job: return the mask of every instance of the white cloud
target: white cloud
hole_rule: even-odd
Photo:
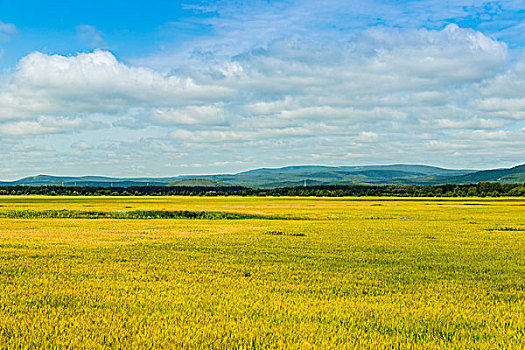
[[[120,62],[108,51],[95,51],[91,53],[84,53],[73,56],[46,55],[38,52],[33,53],[25,57],[19,62],[17,70],[2,87],[0,94],[0,119],[28,118],[37,115],[57,115],[87,113],[103,113],[114,114],[125,112],[131,108],[156,106],[160,107],[191,103],[201,103],[224,95],[229,91],[224,87],[199,85],[191,78],[164,75],[146,68],[130,67]]]
[[[480,110],[484,111],[488,114],[512,119],[525,120],[525,55],[522,55],[517,62],[503,73],[492,78],[482,82],[479,89],[481,97],[475,102]]]
[[[209,131],[205,130],[192,131],[181,129],[173,131],[170,136],[177,141],[191,143],[210,143],[239,142],[254,141],[268,139],[276,139],[290,137],[300,137],[312,135],[312,131],[303,127],[292,127],[294,128],[274,129],[244,130],[213,130]]]
[[[56,150],[53,146],[44,144],[43,145],[35,146],[30,146],[20,144],[12,146],[12,151],[17,152],[22,152],[26,153],[31,152],[55,152]]]
[[[72,144],[71,143],[71,148],[78,150],[87,150],[92,148],[92,146],[88,143],[84,141],[79,141]]]
[[[361,132],[360,132],[358,137],[356,139],[362,142],[372,142],[377,141],[378,137],[378,134],[374,132],[365,131]]]
[[[441,129],[493,129],[498,128],[503,126],[503,123],[494,120],[479,118],[474,118],[466,120],[461,120],[439,119],[437,120],[435,126]]]
[[[92,129],[94,125],[80,118],[66,118],[44,117],[40,117],[36,120],[32,121],[23,121],[11,122],[0,124],[0,134],[14,136],[23,136],[47,134],[53,134],[67,132],[77,132],[82,129]]]
[[[512,131],[501,130],[491,131],[480,130],[476,130],[471,133],[471,139],[473,138],[479,140],[497,140],[510,141],[513,137],[511,136],[516,136],[516,132]]]
[[[158,108],[153,110],[151,116],[151,121],[163,125],[197,125],[201,124],[208,125],[218,125],[225,124],[226,120],[225,115],[226,112],[222,106],[216,105],[205,105],[203,106],[189,106],[180,109],[170,108]]]

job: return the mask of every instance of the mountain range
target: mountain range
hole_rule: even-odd
[[[299,166],[290,166],[279,168],[261,168],[233,174],[199,175],[186,175],[158,178],[118,178],[99,176],[62,176],[40,175],[24,178],[14,181],[6,181],[0,182],[0,186],[28,185],[33,186],[51,185],[68,186],[124,187],[137,186],[196,186],[205,187],[242,186],[256,188],[270,188],[321,185],[385,185],[389,184],[402,185],[414,184],[418,185],[465,184],[483,182],[516,183],[525,183],[525,164],[509,168],[487,170],[447,169],[432,166],[418,165],[395,164],[391,165],[344,166],[317,166],[313,165]]]

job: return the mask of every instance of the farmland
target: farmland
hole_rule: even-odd
[[[0,348],[284,348],[311,349],[344,348],[417,348],[426,349],[519,348],[525,341],[525,199],[455,199],[208,197],[70,197],[4,196],[0,198]],[[194,216],[167,218],[125,214],[145,211],[206,213]],[[84,211],[96,212],[97,217],[81,216]]]

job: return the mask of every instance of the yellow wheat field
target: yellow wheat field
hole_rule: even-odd
[[[110,219],[0,219],[0,348],[134,348],[221,349],[244,348],[318,349],[520,349],[525,343],[525,200],[513,199],[486,200],[480,199],[298,198],[184,197],[16,197],[0,197],[0,210],[47,209],[102,210],[188,210],[248,213],[281,218],[229,220],[155,219],[128,220]]]

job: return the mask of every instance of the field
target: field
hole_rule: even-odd
[[[390,349],[520,349],[525,343],[525,199],[471,199],[299,198],[188,197],[38,197],[0,196],[0,213],[31,209],[31,218],[0,217],[0,348],[212,348],[216,349],[247,348],[319,349],[339,348]],[[67,217],[39,217],[43,210],[62,210],[124,213],[130,211],[181,211],[232,212],[250,215],[228,218],[177,218]]]

